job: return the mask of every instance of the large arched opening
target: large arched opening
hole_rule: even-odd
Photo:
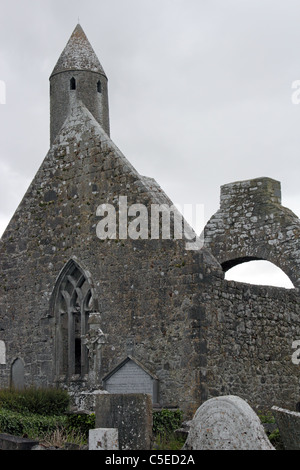
[[[249,259],[241,261],[238,263],[227,263],[224,270],[225,272],[225,279],[228,280],[253,284],[280,287],[291,289],[295,287],[287,275],[276,265],[266,260]]]

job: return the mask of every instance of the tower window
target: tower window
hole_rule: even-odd
[[[76,90],[76,81],[74,77],[72,77],[70,81],[70,89],[72,90]]]
[[[101,84],[100,79],[97,83],[97,92],[100,93],[101,93]]]

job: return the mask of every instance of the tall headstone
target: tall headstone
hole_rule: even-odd
[[[119,450],[150,450],[152,443],[152,399],[151,395],[145,394],[106,394],[97,396],[95,409],[96,421],[96,428],[114,428],[118,430],[119,442]]]

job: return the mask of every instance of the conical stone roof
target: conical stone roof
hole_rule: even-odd
[[[66,46],[58,60],[56,65],[51,75],[52,76],[58,73],[70,70],[87,70],[99,73],[106,76],[102,66],[84,32],[80,24],[78,24],[74,30]]]

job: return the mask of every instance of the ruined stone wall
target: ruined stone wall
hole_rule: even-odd
[[[213,396],[232,394],[245,398],[254,408],[269,409],[275,404],[283,405],[295,410],[300,399],[299,366],[292,362],[292,357],[294,350],[292,346],[294,341],[300,339],[300,318],[299,295],[297,291],[274,287],[258,286],[230,281],[221,281],[221,287],[214,304],[210,306],[205,319],[204,336],[207,349],[207,363],[202,368],[203,398],[209,398]],[[209,290],[203,296],[210,299]]]
[[[220,263],[225,271],[242,262],[257,259],[270,261],[283,270],[291,280],[295,287],[300,287],[300,222],[297,216],[291,211],[281,205],[281,191],[280,182],[267,178],[258,178],[253,180],[241,181],[221,186],[220,209],[211,217],[204,230],[205,245]]]
[[[276,403],[295,409],[300,394],[299,379],[299,366],[292,363],[292,343],[300,338],[299,313],[300,222],[297,216],[281,205],[281,190],[279,182],[268,178],[257,179],[232,183],[221,187],[220,209],[211,217],[204,230],[205,246],[210,250],[225,272],[235,265],[255,259],[268,260],[283,270],[293,282],[295,289],[290,290],[231,282],[222,282],[211,314],[207,329],[208,359],[208,367],[205,371],[207,382],[207,396],[231,393],[236,394],[250,401],[253,407],[262,406],[269,408]]]

